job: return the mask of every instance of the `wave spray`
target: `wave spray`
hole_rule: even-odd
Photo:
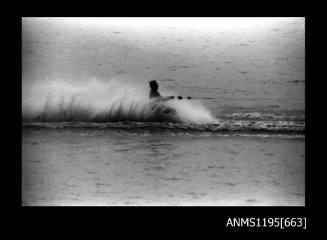
[[[216,120],[206,108],[198,100],[172,100],[168,101],[163,104],[165,109],[174,109],[174,115],[166,115],[154,108],[153,102],[149,98],[149,88],[128,81],[113,79],[106,82],[96,79],[92,79],[86,82],[76,83],[72,83],[62,80],[38,82],[23,88],[22,105],[22,112],[23,122],[113,122],[121,121],[142,122],[181,122],[199,124],[203,124],[214,123]],[[163,89],[159,89],[163,96],[169,93]]]

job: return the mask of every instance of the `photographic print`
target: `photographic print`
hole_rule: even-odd
[[[22,17],[22,206],[305,206],[305,17],[248,17],[244,18],[230,17],[118,17],[96,18]]]

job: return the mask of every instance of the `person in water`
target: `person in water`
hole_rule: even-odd
[[[156,80],[153,80],[149,82],[151,90],[149,96],[150,100],[154,100],[154,104],[152,107],[153,111],[155,108],[156,110],[159,114],[171,114],[176,113],[176,110],[169,108],[163,108],[161,107],[157,108],[158,105],[156,104],[160,101],[167,101],[175,98],[174,96],[170,96],[162,97],[158,91],[159,86]]]
[[[174,99],[174,96],[172,96],[162,97],[158,91],[159,86],[158,85],[157,81],[155,80],[153,80],[149,82],[151,90],[150,93],[149,98],[151,99],[156,98],[154,99],[165,101],[172,99]]]

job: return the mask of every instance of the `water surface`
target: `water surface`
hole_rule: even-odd
[[[303,206],[305,198],[304,181],[305,145],[305,89],[304,18],[293,18],[225,19],[209,18],[189,21],[166,18],[165,21],[110,18],[106,20],[57,18],[22,18],[22,68],[23,106],[28,105],[27,96],[32,96],[34,103],[38,104],[47,118],[36,118],[23,123],[22,146],[22,201],[24,205],[185,205],[250,206],[254,205],[285,206]],[[100,110],[106,116],[107,101],[113,101],[113,95],[124,88],[120,84],[108,92],[102,86],[128,81],[134,89],[121,99],[121,105],[133,110],[135,106],[130,100],[137,96],[148,98],[148,81],[155,79],[159,82],[161,94],[172,92],[176,95],[189,96],[206,106],[202,112],[211,113],[218,122],[208,124],[131,122],[127,116],[127,122],[117,118],[101,118],[101,123],[92,121]],[[56,82],[56,92],[63,93],[70,87],[76,92],[81,87],[92,93],[88,97],[60,96],[58,103],[48,104],[50,96],[31,91],[32,84],[39,84],[45,88]],[[63,114],[69,114],[83,103],[87,108],[86,119],[68,117],[58,122],[58,108],[63,109]],[[93,81],[108,84],[92,88]],[[192,116],[199,116],[200,111],[194,111]],[[74,107],[66,109],[67,104]],[[42,104],[43,97],[46,103]]]

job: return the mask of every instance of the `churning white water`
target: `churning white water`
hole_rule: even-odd
[[[75,83],[57,79],[53,81],[37,82],[27,87],[23,88],[23,121],[81,121],[100,122],[123,121],[160,121],[183,122],[199,124],[203,124],[212,123],[216,121],[209,111],[198,100],[181,100],[175,99],[160,104],[160,106],[155,105],[149,98],[149,90],[148,86],[136,85],[129,81],[113,79],[106,82],[97,79],[93,79],[83,82]],[[163,89],[159,89],[163,96],[169,93]],[[169,109],[175,114],[170,113],[165,115],[164,110]]]

